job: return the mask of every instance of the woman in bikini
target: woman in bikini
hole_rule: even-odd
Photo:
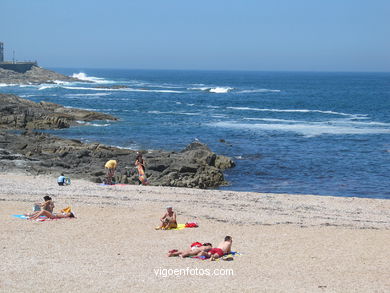
[[[183,258],[186,257],[193,256],[197,256],[201,254],[202,252],[206,253],[212,249],[212,244],[210,243],[206,243],[202,244],[198,242],[192,243],[190,249],[183,250],[181,251],[173,250],[168,253],[168,257],[177,256],[179,256]]]
[[[33,220],[40,218],[38,217],[42,216],[46,216],[48,218],[52,219],[69,218],[73,218],[75,217],[73,213],[72,212],[68,213],[52,213],[45,210],[43,210],[37,213],[33,216],[28,219]]]

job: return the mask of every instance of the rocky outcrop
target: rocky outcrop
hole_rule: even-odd
[[[25,132],[21,134],[8,133],[3,131],[0,135],[0,171],[19,170],[34,174],[57,174],[63,172],[72,178],[86,178],[96,182],[102,182],[105,175],[104,165],[107,160],[114,159],[119,163],[115,178],[116,182],[132,184],[138,184],[137,175],[134,166],[136,153],[135,151],[106,146],[98,143],[86,144],[76,140],[63,139],[43,133]],[[146,174],[151,185],[171,186],[197,188],[211,188],[227,184],[222,173],[223,169],[234,167],[234,162],[229,158],[215,154],[205,145],[195,141],[181,152],[156,151],[144,152],[144,158],[146,162]]]
[[[0,94],[0,129],[4,129],[0,133],[0,171],[16,170],[34,174],[54,174],[65,173],[72,178],[77,177],[87,178],[95,182],[102,182],[105,175],[104,165],[107,160],[115,159],[119,162],[114,182],[138,184],[138,177],[134,165],[136,155],[135,151],[111,147],[97,143],[87,144],[77,140],[65,139],[42,133],[32,132],[36,129],[52,129],[69,127],[78,121],[107,120],[116,120],[116,118],[106,114],[71,108],[67,108],[53,103],[43,102],[37,103],[11,95]],[[146,163],[146,175],[151,185],[171,186],[197,188],[211,188],[227,184],[221,171],[234,166],[234,162],[229,158],[215,154],[205,145],[199,142],[193,142],[180,152],[154,151],[143,152]],[[24,129],[22,133],[16,134],[5,130]]]
[[[12,70],[8,70],[0,68],[0,83],[11,84],[32,84],[53,83],[56,81],[76,82],[84,82],[78,79],[63,75],[50,70],[45,69],[37,66],[33,66],[32,68],[24,73],[20,73]]]
[[[36,103],[32,101],[26,100],[14,95],[0,94],[0,129],[46,129],[67,128],[79,121],[108,120],[117,120],[117,118],[107,114],[72,108],[66,108],[57,104],[45,102]]]

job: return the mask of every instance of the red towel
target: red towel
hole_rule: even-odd
[[[194,222],[189,222],[185,224],[185,227],[188,228],[194,228],[198,227],[198,224]]]

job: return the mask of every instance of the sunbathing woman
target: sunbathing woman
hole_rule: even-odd
[[[168,257],[177,256],[179,256],[183,258],[185,257],[192,256],[200,255],[202,253],[206,253],[212,249],[212,244],[210,243],[206,243],[202,244],[198,242],[192,244],[190,249],[179,251],[174,251],[176,250],[171,251],[168,253]]]
[[[45,210],[43,210],[37,213],[33,216],[28,219],[33,220],[40,218],[38,217],[42,216],[46,216],[48,218],[52,219],[69,218],[73,218],[75,217],[73,213],[72,212],[68,213],[51,213]]]
[[[155,229],[160,230],[164,230],[168,229],[177,228],[176,213],[177,212],[174,212],[172,207],[170,206],[167,207],[167,211],[164,215],[160,220],[161,222],[161,226]]]
[[[53,210],[55,206],[53,202],[51,197],[49,196],[44,196],[44,202],[42,203],[35,203],[35,205],[38,209],[33,213],[24,214],[25,216],[29,216],[30,217],[34,216],[42,210],[45,210],[51,213],[53,213]]]

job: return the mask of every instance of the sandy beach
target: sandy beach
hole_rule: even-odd
[[[70,186],[58,187],[54,178],[41,176],[36,177],[19,174],[0,174],[1,259],[0,292],[70,292],[133,292],[137,290],[143,292],[214,292],[219,290],[237,292],[389,292],[390,250],[390,201],[377,199],[343,198],[327,196],[291,195],[141,186],[101,186],[88,181],[73,179]],[[241,252],[231,261],[214,261],[191,259],[169,258],[165,255],[169,250],[187,248],[193,241],[210,242],[217,245],[225,235],[233,236],[233,250]],[[31,211],[33,203],[42,199],[44,195],[49,195],[55,200],[56,210],[70,205],[78,218],[36,222],[11,217],[12,214],[20,214]],[[177,212],[179,223],[194,221],[199,223],[199,228],[176,231],[154,231],[167,205],[172,205]]]

